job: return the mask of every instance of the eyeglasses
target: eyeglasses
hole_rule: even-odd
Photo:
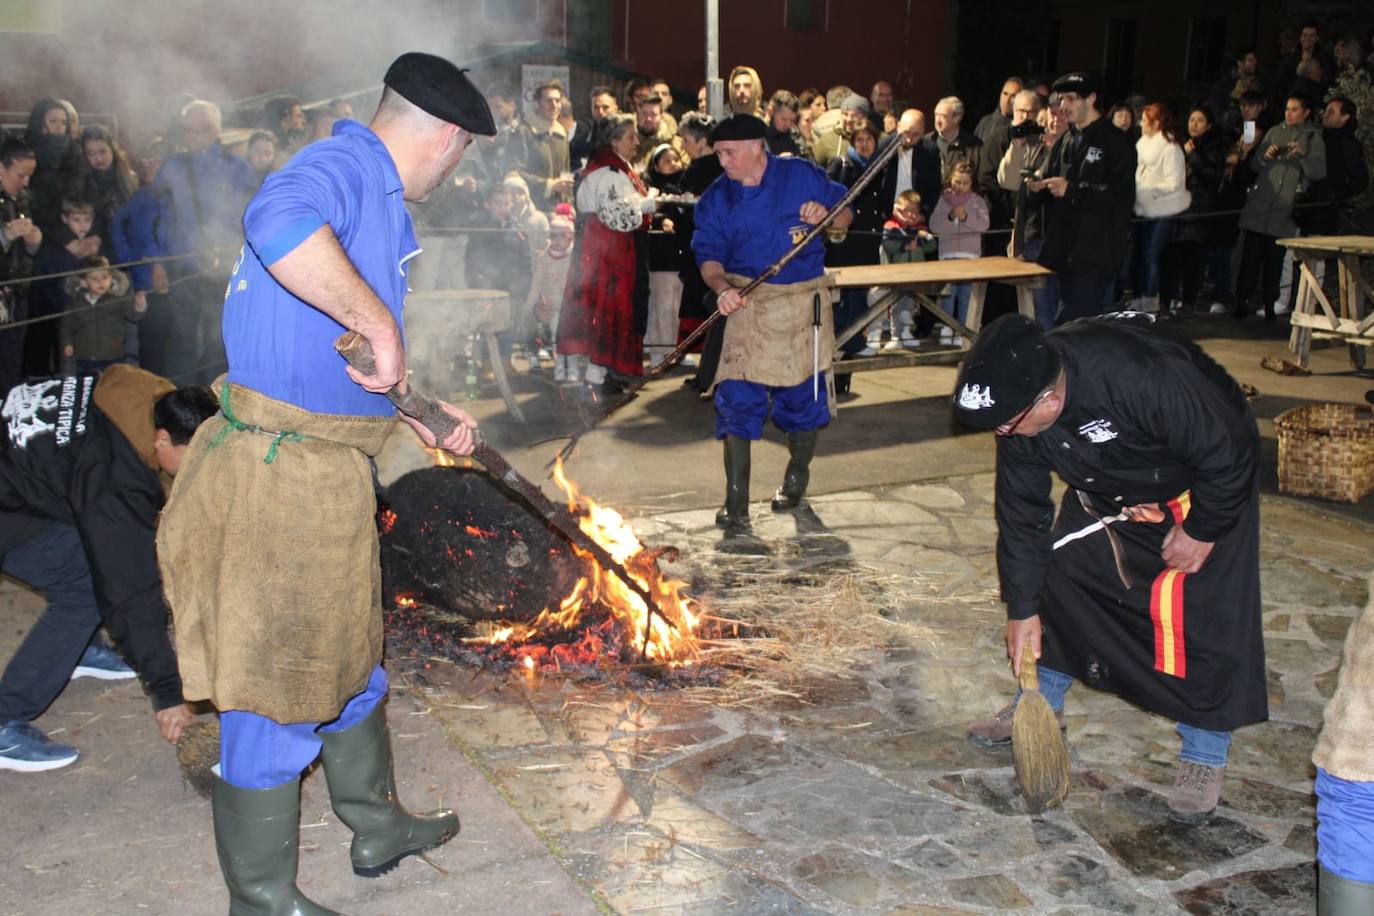
[[[996,435],[1004,437],[1011,436],[1031,412],[1047,397],[1054,392],[1052,387],[1038,394],[1028,406],[1011,420],[996,429]]]

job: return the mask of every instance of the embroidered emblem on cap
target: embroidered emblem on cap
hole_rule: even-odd
[[[996,403],[992,398],[990,386],[986,389],[980,384],[965,384],[960,392],[958,400],[959,408],[974,410],[993,407]]]

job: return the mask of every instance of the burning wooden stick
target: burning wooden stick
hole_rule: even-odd
[[[656,615],[672,629],[677,629],[676,624],[660,610],[649,590],[616,561],[607,550],[585,533],[571,511],[549,500],[539,488],[512,468],[500,453],[483,440],[477,431],[473,457],[505,487],[523,499],[575,547],[591,555],[600,566],[616,575],[645,602],[647,613],[644,642],[640,658],[645,659],[652,632],[652,618]],[[419,421],[435,435],[436,443],[446,440],[456,427],[456,420],[436,402],[409,386],[403,395],[394,388],[386,394],[388,399],[403,413]],[[335,340],[335,349],[358,371],[370,375],[376,371],[374,355],[367,339],[353,330]]]

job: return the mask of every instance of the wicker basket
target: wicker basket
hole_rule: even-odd
[[[1374,416],[1370,409],[1343,404],[1314,404],[1291,409],[1278,416],[1275,421],[1278,438],[1278,475],[1280,492],[1293,495],[1310,496],[1337,501],[1356,503],[1374,489]]]

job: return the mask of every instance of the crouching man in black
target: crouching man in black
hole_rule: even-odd
[[[49,604],[0,676],[0,769],[39,771],[64,767],[79,758],[77,749],[54,742],[32,724],[61,691],[79,665],[105,677],[132,676],[114,654],[91,641],[102,622],[134,666],[150,695],[161,735],[173,743],[193,718],[183,699],[176,660],[167,633],[167,615],[155,553],[154,534],[167,489],[195,429],[219,408],[208,388],[176,388],[166,380],[131,366],[115,365],[102,374],[28,380],[12,387],[3,399],[4,435],[0,436],[0,571],[42,592]]]

